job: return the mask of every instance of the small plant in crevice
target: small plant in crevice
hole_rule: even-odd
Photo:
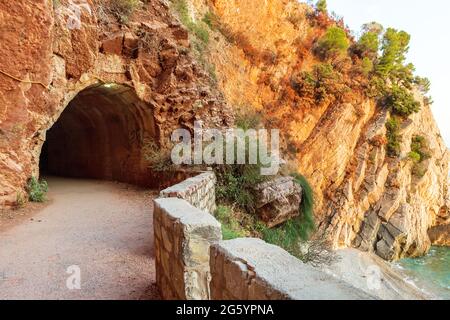
[[[17,192],[16,198],[15,207],[19,209],[23,207],[24,206],[26,202],[26,198],[22,192]]]
[[[267,177],[261,175],[261,165],[255,164],[256,165],[246,164],[238,164],[234,165],[222,165],[214,167],[218,182],[216,188],[216,197],[219,202],[232,204],[251,214],[255,212],[255,203],[256,195],[254,194],[253,187],[257,184],[263,182]]]
[[[328,8],[327,1],[325,0],[318,0],[318,2],[316,4],[316,10],[321,13],[326,14],[328,13]]]
[[[202,20],[211,30],[215,30],[217,28],[218,24],[218,18],[215,14],[210,11],[209,11],[203,16]]]
[[[211,13],[211,15],[207,15],[200,21],[194,21],[189,11],[188,4],[186,0],[172,0],[172,5],[173,9],[177,12],[181,22],[186,28],[205,44],[208,44],[210,35],[209,36],[209,31],[207,28],[212,26],[213,21],[213,17]]]
[[[386,131],[387,143],[386,147],[388,155],[391,157],[396,157],[400,156],[401,140],[402,140],[401,136],[399,132],[401,124],[401,118],[397,117],[392,117],[387,121],[386,125],[387,133]]]
[[[103,7],[108,6],[108,9],[104,8],[115,16],[120,23],[126,24],[133,13],[142,6],[142,2],[139,0],[109,0],[109,2],[102,4]]]
[[[245,237],[246,234],[237,218],[234,214],[232,208],[225,206],[221,205],[216,209],[215,216],[221,223],[222,227],[223,240],[230,240],[238,238]]]
[[[426,166],[423,161],[430,159],[431,155],[429,149],[428,142],[424,136],[417,135],[412,138],[411,145],[411,150],[409,154],[409,158],[413,161],[412,174],[416,177],[420,178],[424,176],[426,172]]]
[[[36,177],[32,177],[28,182],[27,187],[28,194],[29,196],[29,200],[33,202],[45,202],[46,200],[46,194],[48,191],[48,185],[46,181],[44,180],[39,181]]]
[[[171,171],[175,169],[171,157],[171,153],[169,149],[165,149],[160,147],[154,140],[150,138],[146,138],[143,142],[142,153],[145,161],[149,164],[149,168],[156,172],[166,172]]]

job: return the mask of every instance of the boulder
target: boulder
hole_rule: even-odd
[[[263,222],[264,221],[268,227],[274,227],[294,217],[299,215],[299,208],[301,201],[302,190],[300,186],[294,182],[293,177],[281,177],[259,184],[253,188],[257,197],[256,201],[257,213]]]

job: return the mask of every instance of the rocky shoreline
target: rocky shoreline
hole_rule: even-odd
[[[356,288],[362,290],[375,297],[382,300],[440,300],[444,298],[433,293],[425,288],[420,288],[414,283],[409,278],[402,270],[391,263],[385,261],[372,253],[362,252],[355,249],[345,249],[337,251],[338,259],[335,263],[330,266],[325,266],[320,268],[325,272],[347,282]]]

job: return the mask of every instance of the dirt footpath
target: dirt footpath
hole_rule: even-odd
[[[157,299],[158,295],[155,285],[152,214],[152,193],[131,186],[109,182],[55,178],[49,178],[49,201],[46,205],[36,207],[36,212],[20,215],[15,222],[13,219],[0,229],[0,299]]]

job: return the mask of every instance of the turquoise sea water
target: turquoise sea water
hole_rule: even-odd
[[[413,258],[403,259],[396,264],[401,267],[411,280],[419,287],[443,299],[450,300],[450,247],[432,247],[428,255],[420,258]]]

